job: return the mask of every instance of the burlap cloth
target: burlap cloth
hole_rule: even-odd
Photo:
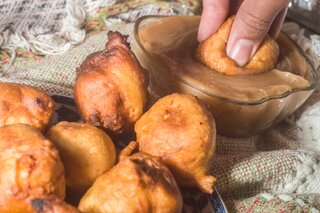
[[[89,53],[102,49],[107,39],[106,31],[110,29],[116,29],[132,36],[132,23],[137,17],[148,14],[166,14],[175,15],[186,14],[191,15],[197,11],[199,4],[196,0],[170,2],[149,0],[138,1],[94,0],[71,1],[67,0],[31,0],[27,1],[15,0],[0,0],[0,24],[1,34],[0,41],[2,49],[0,54],[1,64],[0,81],[24,83],[38,87],[49,93],[72,96],[72,88],[76,74],[75,70]],[[306,104],[293,115],[275,127],[259,135],[244,139],[227,138],[219,136],[217,150],[212,166],[212,172],[218,179],[217,187],[230,212],[319,212],[320,207],[320,95],[318,88]],[[307,38],[304,34],[304,30],[294,23],[285,23],[284,30],[290,34],[313,59],[318,67],[317,55],[320,58],[320,38],[315,35]]]

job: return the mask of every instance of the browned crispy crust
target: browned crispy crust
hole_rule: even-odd
[[[213,156],[216,144],[216,135],[215,122],[211,115],[196,97],[189,95],[173,94],[165,97],[156,102],[137,122],[135,126],[135,130],[137,137],[137,141],[139,144],[139,150],[161,158],[171,171],[176,179],[179,185],[187,187],[196,187],[204,192],[209,193],[213,193],[213,185],[216,180],[213,176],[207,175],[209,168],[209,163]]]
[[[18,202],[14,205],[12,205],[10,209],[2,210],[1,213],[80,213],[80,211],[74,207],[68,204],[62,200],[53,195],[46,195],[48,196],[35,197],[26,199],[22,201]]]
[[[102,127],[114,134],[118,134],[131,131],[135,122],[142,114],[147,104],[148,98],[148,90],[147,92],[148,82],[147,73],[142,67],[130,49],[129,45],[126,41],[127,37],[122,35],[118,32],[108,32],[109,41],[106,44],[105,50],[91,54],[84,61],[78,70],[78,76],[75,83],[74,90],[74,96],[79,110],[85,122]]]
[[[169,169],[161,162],[159,158],[153,157],[147,154],[141,152],[125,158],[122,160],[113,168],[108,172],[98,178],[91,188],[87,192],[81,200],[79,205],[79,209],[84,212],[110,212],[125,213],[129,212],[150,213],[178,213],[182,211],[182,198],[178,187]]]
[[[14,124],[19,123],[27,124],[38,129],[42,131],[46,129],[48,126],[52,117],[54,109],[54,102],[50,96],[39,90],[30,86],[20,84],[10,83],[0,83],[0,127],[6,125]]]
[[[220,28],[217,33],[214,34],[200,44],[197,50],[196,54],[196,58],[203,64],[207,66],[216,71],[223,73],[227,75],[241,75],[254,74],[261,73],[269,71],[276,65],[279,55],[279,49],[278,45],[274,39],[267,35],[262,42],[257,52],[248,63],[243,67],[238,66],[237,63],[227,56],[226,51],[226,47],[232,24],[234,20],[234,16],[228,19]]]
[[[28,200],[28,203],[34,211],[30,212],[31,213],[76,213],[80,213],[80,211],[76,208],[68,204],[62,200],[56,197],[51,195],[52,196],[47,196],[43,197],[35,198]]]
[[[65,188],[64,169],[59,157],[58,152],[51,143],[51,142],[45,139],[39,131],[27,125],[21,124],[15,124],[0,128],[0,212],[14,212],[14,209],[27,199],[34,197],[39,197],[50,194],[54,194],[63,199],[65,196]]]

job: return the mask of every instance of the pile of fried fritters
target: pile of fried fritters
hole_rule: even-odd
[[[117,32],[108,32],[109,38],[104,50],[89,55],[78,69],[78,74],[74,87],[74,98],[84,123],[62,121],[52,127],[51,122],[55,104],[51,97],[38,89],[25,85],[0,82],[0,213],[42,213],[47,212],[56,213],[73,212],[96,213],[136,213],[170,213],[181,212],[183,203],[179,187],[195,187],[206,193],[212,193],[215,177],[208,175],[209,163],[213,156],[216,144],[216,133],[214,120],[203,104],[195,96],[179,94],[172,94],[160,99],[150,107],[148,88],[148,73],[142,67],[131,50],[126,37]],[[130,142],[119,154],[116,150],[115,145],[123,135],[135,135],[135,140]],[[78,198],[78,209],[63,200],[67,197]]]

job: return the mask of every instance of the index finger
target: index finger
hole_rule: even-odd
[[[201,42],[217,31],[226,18],[228,14],[229,10],[229,0],[203,0],[203,10],[199,27],[198,36],[198,41]]]

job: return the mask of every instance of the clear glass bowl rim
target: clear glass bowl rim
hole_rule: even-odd
[[[304,58],[310,67],[311,67],[312,81],[308,87],[299,88],[295,88],[287,91],[279,95],[269,96],[264,97],[258,100],[253,101],[251,102],[245,101],[241,101],[233,99],[223,97],[213,94],[211,94],[207,92],[195,87],[178,76],[173,74],[178,80],[196,90],[211,97],[213,97],[223,102],[227,102],[239,105],[258,105],[274,99],[281,99],[286,97],[294,93],[300,92],[303,91],[309,91],[313,90],[317,87],[319,80],[317,72],[313,63],[309,57],[294,40],[291,39],[288,35],[283,32],[282,32],[296,47],[300,53]],[[168,17],[172,17],[173,16],[153,15],[146,15],[148,16],[143,16],[137,19],[134,25],[134,36],[137,43],[144,53],[145,54],[149,56],[147,57],[153,58],[153,57],[144,47],[140,39],[139,34],[139,29],[140,25],[144,20],[152,18],[159,18],[159,19]]]

